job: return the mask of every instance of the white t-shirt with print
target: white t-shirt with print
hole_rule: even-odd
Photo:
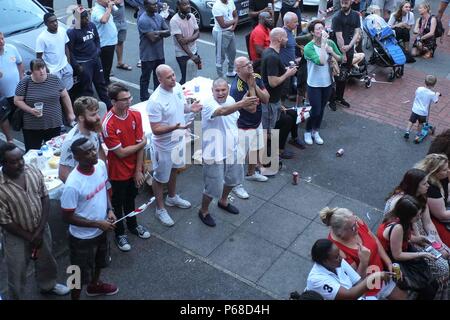
[[[212,97],[204,102],[202,110],[202,153],[203,159],[208,160],[221,161],[235,155],[238,143],[238,132],[237,121],[240,113],[236,112],[226,116],[213,117],[214,113],[218,108],[235,104],[234,97],[228,96],[224,104],[220,104]]]
[[[214,4],[212,9],[212,13],[214,17],[214,21],[215,21],[213,30],[218,31],[224,30],[228,30],[232,27],[230,26],[227,28],[222,28],[218,22],[216,17],[224,16],[223,17],[225,22],[228,22],[233,20],[233,13],[236,9],[235,5],[233,0],[228,0],[228,4],[224,4],[221,0],[217,0]]]
[[[312,268],[308,276],[307,281],[306,290],[311,290],[317,292],[326,300],[334,300],[341,286],[347,289],[352,288],[361,278],[359,274],[342,258],[341,266],[336,269],[337,274],[330,271],[321,265],[315,263]]]
[[[425,87],[418,87],[416,90],[415,97],[413,105],[412,110],[415,114],[422,116],[428,116],[429,110],[429,108],[432,102],[437,103],[438,101],[438,97],[437,93]]]
[[[401,21],[402,23],[406,23],[407,25],[412,26],[415,24],[414,14],[411,12],[410,11],[407,15],[403,16]],[[396,14],[395,12],[391,14],[389,19],[388,21],[388,25],[392,27],[393,25],[398,23],[397,21],[396,23],[395,14]]]
[[[149,99],[147,105],[147,109],[148,117],[150,122],[159,123],[166,125],[174,125],[178,123],[185,126],[184,107],[187,102],[184,96],[183,90],[180,84],[176,82],[176,85],[171,92],[165,90],[160,86],[158,86]],[[184,146],[185,136],[185,129],[181,129],[160,135],[152,135],[152,145],[159,150],[166,151],[172,151],[180,142]]]
[[[90,175],[86,175],[82,173],[77,169],[73,170],[68,177],[60,200],[62,209],[71,210],[75,210],[75,214],[87,220],[96,221],[105,220],[107,217],[107,183],[108,179],[106,165],[100,158],[95,166],[94,172]],[[69,230],[71,235],[79,239],[93,239],[104,232],[98,228],[89,228],[70,225]]]
[[[44,30],[38,37],[36,41],[36,53],[43,53],[43,58],[51,74],[52,73],[56,73],[62,69],[67,66],[68,62],[65,52],[65,44],[69,42],[69,38],[68,37],[65,29],[60,24],[58,27],[57,33],[54,34],[49,32],[48,30]]]

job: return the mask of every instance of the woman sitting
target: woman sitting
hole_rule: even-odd
[[[442,253],[442,256],[436,260],[426,260],[431,270],[432,275],[436,278],[439,286],[435,299],[444,300],[448,299],[449,266],[448,261],[450,250],[445,244],[443,244],[431,219],[429,211],[426,205],[427,199],[427,192],[429,187],[428,180],[428,175],[425,171],[418,169],[410,169],[405,174],[399,186],[396,187],[387,200],[385,208],[385,214],[389,214],[393,209],[400,198],[406,194],[411,196],[421,203],[424,208],[419,215],[419,218],[413,224],[413,234],[416,235],[426,236],[429,240],[432,239],[437,243],[438,250]]]
[[[396,38],[403,47],[405,51],[409,51],[410,29],[414,26],[415,22],[414,15],[411,11],[411,5],[409,1],[403,1],[400,5],[397,11],[391,14],[389,19],[388,24],[395,32]]]
[[[425,2],[418,5],[418,9],[420,16],[416,23],[414,30],[414,34],[417,34],[413,47],[411,52],[413,56],[422,56],[425,58],[429,58],[433,57],[436,46],[436,39],[434,35],[437,23],[436,17],[431,15],[431,8],[429,4]]]
[[[377,296],[366,299],[386,298],[396,285],[390,280],[391,274],[387,272],[379,271],[373,273],[363,278],[341,257],[339,248],[329,239],[319,239],[314,244],[311,250],[311,256],[314,264],[308,276],[307,281],[306,290],[314,291],[318,293],[326,300],[348,300],[365,299],[365,294],[375,288],[381,288]]]
[[[420,246],[424,246],[429,244],[425,236],[416,236],[412,234],[412,225],[419,217],[420,211],[424,209],[414,197],[406,195],[398,200],[393,210],[386,215],[378,229],[377,235],[386,252],[389,254],[393,261],[403,264],[405,268],[412,265],[411,260],[418,260],[418,263],[423,262],[419,260],[425,258],[433,261],[437,259],[431,254],[427,252],[417,251],[414,245]],[[404,275],[406,278],[404,289],[416,289],[418,294],[417,300],[431,300],[435,297],[438,286],[435,280],[431,278],[426,283],[422,283],[415,285],[410,284],[414,282],[417,275],[411,273]],[[429,271],[423,270],[427,273]],[[424,266],[427,267],[426,263]]]
[[[387,270],[392,272],[392,263],[376,236],[371,233],[367,225],[346,208],[335,208],[331,209],[327,207],[321,210],[320,215],[321,221],[331,229],[328,237],[340,250],[341,257],[347,261],[357,272],[361,277],[365,277],[375,271]],[[393,282],[388,289],[391,291],[385,290],[388,299],[397,300],[407,299],[406,293],[397,288]],[[366,292],[366,296],[377,296],[380,292],[380,288],[375,288]]]
[[[450,210],[447,209],[448,203],[448,188],[449,180],[448,159],[446,155],[442,154],[429,154],[421,161],[415,165],[416,168],[424,170],[429,176],[428,181],[430,185],[427,192],[427,204],[432,220],[443,243],[450,247]]]

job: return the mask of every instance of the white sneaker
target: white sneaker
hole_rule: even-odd
[[[313,138],[316,144],[321,145],[325,142],[323,140],[320,136],[318,131],[315,131],[313,134]]]
[[[269,178],[257,172],[256,172],[251,176],[245,176],[245,178],[246,180],[262,182],[266,182],[268,179]]]
[[[228,77],[234,77],[238,74],[234,71],[232,72],[227,72],[226,75]]]
[[[304,140],[307,145],[312,145],[313,143],[311,132],[305,132],[304,135]]]
[[[54,287],[49,291],[41,291],[41,293],[46,294],[51,294],[61,296],[67,295],[71,291],[67,286],[57,283],[56,283]]]
[[[240,185],[235,186],[232,190],[234,194],[236,194],[239,198],[243,199],[247,199],[249,198],[249,194],[247,192],[244,188],[242,184],[238,184]]]
[[[156,209],[155,213],[157,218],[160,220],[163,225],[169,226],[173,226],[174,224],[174,222],[170,216],[165,208],[161,208],[163,209]]]
[[[177,194],[172,198],[168,196],[167,195],[165,202],[166,205],[171,207],[176,206],[180,208],[186,209],[191,207],[191,203],[186,200],[183,199]]]

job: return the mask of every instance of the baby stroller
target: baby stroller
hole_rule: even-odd
[[[364,19],[363,26],[364,30],[371,42],[373,49],[373,53],[369,61],[370,64],[376,64],[382,67],[392,68],[392,71],[389,73],[388,80],[392,81],[396,78],[402,78],[404,71],[404,65],[406,62],[406,58],[403,51],[395,37],[395,33],[389,26],[383,18],[375,14],[370,14]]]

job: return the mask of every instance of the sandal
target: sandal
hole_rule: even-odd
[[[123,64],[118,64],[116,67],[116,68],[125,70],[130,71],[132,70],[132,67],[125,63],[121,63]]]

